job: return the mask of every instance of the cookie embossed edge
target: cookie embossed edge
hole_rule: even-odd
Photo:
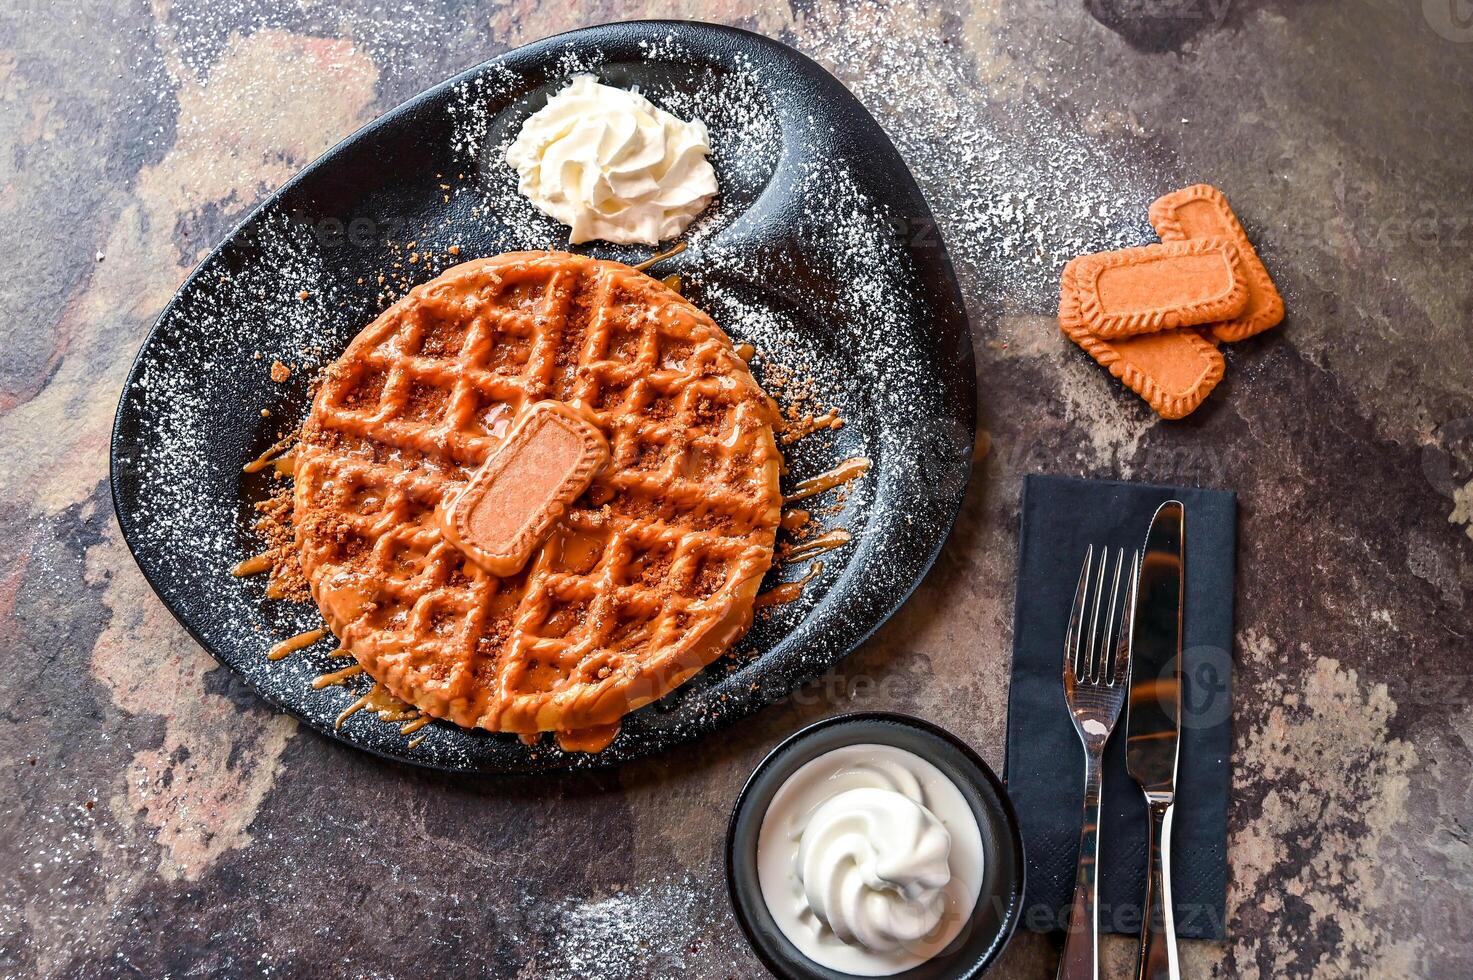
[[[1241,314],[1248,302],[1248,286],[1238,249],[1229,238],[1196,238],[1083,255],[1071,262],[1079,279],[1080,320],[1096,336],[1105,340],[1171,329],[1203,325],[1231,319]],[[1197,256],[1219,254],[1223,259],[1229,284],[1224,291],[1189,304],[1113,313],[1105,310],[1099,295],[1099,279],[1107,271],[1133,265],[1160,262],[1179,256]]]
[[[1220,189],[1208,184],[1196,184],[1164,195],[1153,202],[1148,211],[1148,219],[1162,241],[1182,241],[1190,238],[1179,217],[1179,209],[1187,204],[1205,202],[1213,205],[1222,226],[1216,233],[1235,242],[1242,261],[1244,275],[1255,289],[1250,289],[1248,307],[1241,316],[1212,325],[1213,337],[1224,342],[1236,342],[1273,328],[1283,321],[1285,310],[1283,299],[1226,196]],[[1262,306],[1252,309],[1261,298]]]
[[[585,491],[598,471],[606,464],[610,456],[609,446],[601,432],[574,409],[560,402],[545,400],[531,405],[503,443],[495,450],[448,507],[442,520],[442,527],[453,545],[493,575],[504,576],[515,574],[524,566],[530,554],[567,510],[572,501]],[[469,524],[470,515],[478,501],[500,473],[545,425],[560,424],[580,439],[580,462],[561,481],[555,494],[535,512],[503,549],[494,551],[477,544]]]
[[[1180,330],[1173,335],[1201,364],[1202,370],[1190,388],[1184,391],[1168,391],[1154,378],[1124,356],[1116,345],[1091,333],[1080,320],[1078,290],[1072,261],[1061,276],[1059,319],[1061,330],[1097,362],[1143,399],[1163,418],[1174,420],[1187,416],[1198,408],[1225,375],[1225,360],[1215,345],[1195,329]],[[1133,338],[1122,338],[1127,343]]]

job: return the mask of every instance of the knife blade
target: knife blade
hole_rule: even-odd
[[[1178,726],[1180,695],[1178,664],[1181,648],[1184,575],[1184,506],[1175,500],[1162,504],[1153,517],[1142,557],[1131,637],[1131,683],[1127,729],[1127,769],[1147,794],[1174,795],[1178,747]]]
[[[1128,700],[1126,760],[1129,773],[1143,789],[1150,819],[1148,884],[1144,908],[1137,975],[1138,980],[1174,980],[1179,974],[1170,887],[1170,838],[1179,750],[1180,672],[1183,627],[1185,506],[1179,501],[1170,500],[1160,506],[1152,520],[1142,555],[1131,635],[1131,685]]]

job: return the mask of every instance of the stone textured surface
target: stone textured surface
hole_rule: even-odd
[[[763,752],[802,723],[852,706],[909,710],[947,724],[1001,764],[1019,479],[1034,470],[1232,486],[1242,501],[1230,942],[1185,950],[1191,976],[1468,976],[1472,971],[1473,684],[1466,652],[1473,625],[1473,262],[1472,26],[1463,0],[1050,0],[1036,4],[843,4],[822,0],[572,4],[251,0],[11,0],[0,12],[0,241],[9,260],[0,292],[0,615],[5,723],[0,729],[0,974],[22,976],[298,975],[564,977],[759,976],[727,908],[719,856],[728,803]],[[306,732],[269,711],[187,638],[141,581],[110,516],[107,437],[121,380],[152,319],[195,262],[260,198],[337,139],[426,86],[516,44],[584,23],[664,14],[726,21],[784,38],[836,70],[895,137],[931,200],[962,275],[975,331],[987,451],[943,560],[902,614],[832,676],[717,737],[620,772],[501,783],[443,777],[386,764]],[[1157,193],[1199,179],[1226,189],[1287,297],[1286,327],[1228,350],[1228,381],[1185,424],[1161,424],[1061,337],[1050,319],[1058,267],[1081,250],[1146,240],[1145,207]],[[1050,977],[1054,955],[1045,937],[1020,935],[996,975]],[[1129,970],[1130,943],[1109,945],[1110,976]]]

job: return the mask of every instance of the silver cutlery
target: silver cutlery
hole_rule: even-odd
[[[1179,969],[1171,893],[1170,847],[1179,741],[1180,685],[1184,590],[1184,504],[1173,500],[1162,505],[1154,516],[1143,551],[1136,589],[1136,604],[1130,630],[1131,659],[1127,738],[1127,770],[1144,791],[1149,817],[1149,874],[1144,907],[1137,974],[1138,980],[1177,980]]]
[[[1103,752],[1125,701],[1130,672],[1129,624],[1133,617],[1133,589],[1138,576],[1139,555],[1134,555],[1122,590],[1125,552],[1118,549],[1111,574],[1108,549],[1102,549],[1096,569],[1093,548],[1088,547],[1075,596],[1065,640],[1063,675],[1065,699],[1085,753],[1084,811],[1074,893],[1064,947],[1057,976],[1062,980],[1098,979],[1097,867]]]

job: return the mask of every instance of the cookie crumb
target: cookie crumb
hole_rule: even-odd
[[[291,369],[279,360],[274,360],[270,369],[270,374],[271,380],[277,383],[281,383],[287,380],[291,375]]]

